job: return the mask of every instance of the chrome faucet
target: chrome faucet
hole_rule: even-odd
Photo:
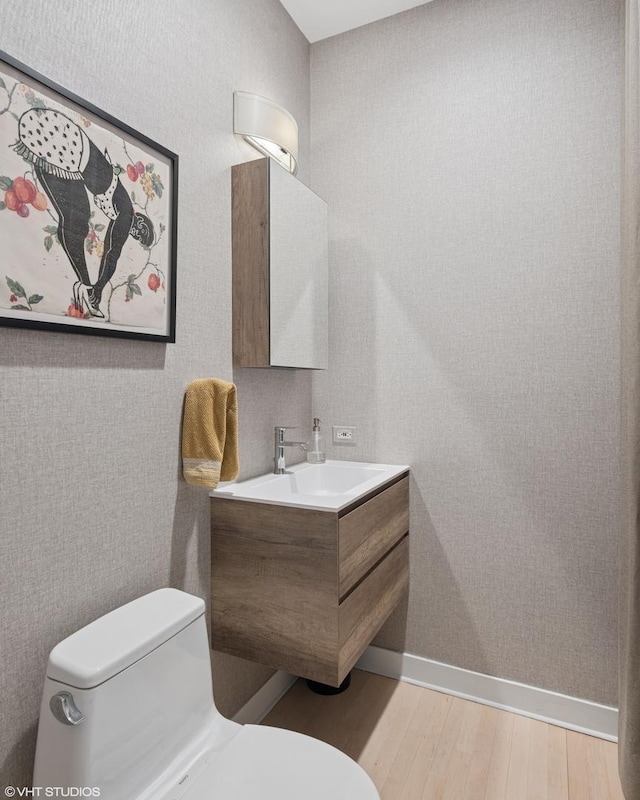
[[[274,474],[286,474],[285,451],[285,447],[299,447],[306,452],[307,446],[306,442],[296,441],[285,441],[285,431],[295,428],[288,426],[276,426],[274,438]]]

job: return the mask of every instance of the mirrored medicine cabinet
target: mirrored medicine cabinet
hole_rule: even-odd
[[[287,367],[326,369],[328,364],[328,259],[327,204],[306,186],[272,160],[264,158],[232,167],[233,365],[237,367]]]

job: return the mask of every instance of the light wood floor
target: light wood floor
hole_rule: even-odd
[[[266,717],[262,723],[305,733],[332,744],[358,761],[373,779],[383,800],[611,800],[623,800],[617,770],[617,745],[503,711],[369,673],[353,671],[350,689],[341,695],[322,697],[309,691],[304,681],[298,681]]]

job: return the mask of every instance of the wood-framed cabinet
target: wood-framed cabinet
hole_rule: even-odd
[[[271,159],[263,158],[232,167],[232,275],[233,365],[237,367],[267,367],[271,366],[326,369],[328,356],[328,244],[326,203],[302,183]]]

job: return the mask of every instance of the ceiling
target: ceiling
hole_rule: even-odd
[[[294,21],[309,41],[314,42],[392,15],[423,4],[429,0],[354,0],[280,0]]]

